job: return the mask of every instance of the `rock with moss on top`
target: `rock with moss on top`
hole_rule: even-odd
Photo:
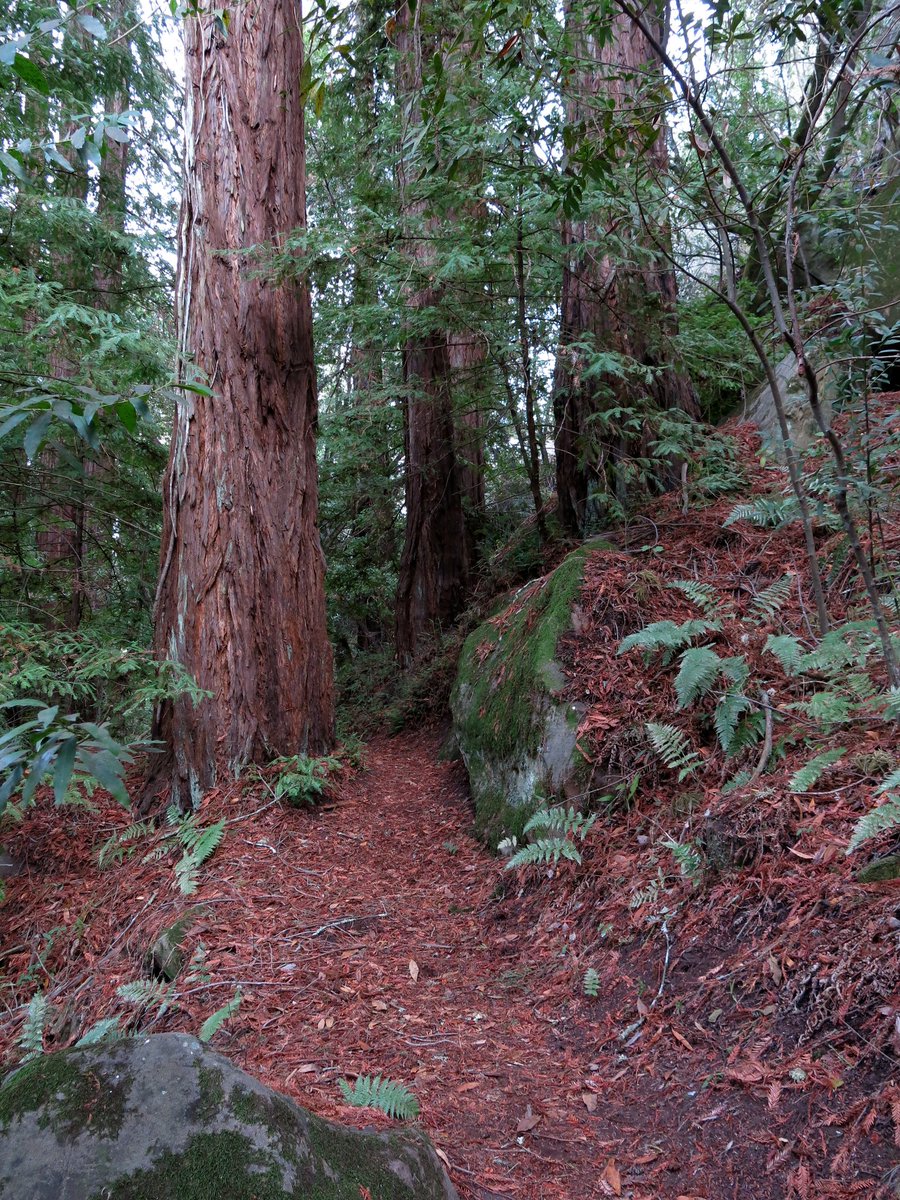
[[[286,1200],[357,1200],[366,1193],[383,1200],[457,1200],[457,1195],[428,1139],[420,1131],[358,1132],[318,1118],[263,1085],[189,1035],[161,1034],[59,1052],[35,1059],[10,1076],[0,1089],[0,1196],[5,1200]]]
[[[468,773],[474,802],[476,832],[494,848],[506,838],[519,837],[530,816],[542,803],[560,801],[578,804],[585,789],[584,761],[576,751],[577,732],[583,709],[563,699],[566,679],[556,657],[559,640],[573,628],[588,552],[605,547],[600,542],[588,544],[569,555],[556,570],[510,597],[499,614],[475,629],[463,647],[451,703],[455,739]]]

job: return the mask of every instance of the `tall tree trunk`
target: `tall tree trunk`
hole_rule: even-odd
[[[316,390],[309,294],[301,281],[269,282],[240,251],[273,241],[305,224],[304,122],[300,88],[303,48],[300,5],[293,0],[243,1],[231,6],[228,31],[211,15],[186,19],[186,156],[179,273],[179,328],[185,357],[191,356],[213,395],[187,393],[178,408],[165,486],[162,564],[157,596],[155,645],[158,656],[180,661],[210,695],[195,705],[185,697],[164,705],[156,724],[174,760],[173,800],[195,805],[221,768],[329,749],[333,736],[332,658],[325,627],[324,566],[317,525]]]
[[[621,262],[601,249],[607,231],[599,218],[592,215],[562,221],[564,263],[561,302],[561,335],[554,380],[555,447],[559,513],[564,526],[575,535],[583,533],[591,491],[608,491],[610,469],[621,499],[623,476],[618,464],[647,451],[646,438],[611,434],[596,418],[616,405],[641,411],[679,409],[696,415],[696,404],[689,378],[666,361],[675,324],[676,280],[673,272],[637,227],[630,231],[635,242],[646,250],[641,264]],[[619,121],[653,101],[652,88],[659,79],[660,67],[644,35],[620,13],[612,18],[612,38],[601,48],[580,3],[570,0],[566,6],[566,28],[577,64],[566,103],[568,124],[584,123],[586,136],[603,145],[597,102],[612,101]],[[613,375],[586,374],[585,344],[595,351],[614,352],[637,365],[653,369],[652,382],[639,384]],[[668,166],[662,113],[658,113],[659,135],[642,159],[652,179],[665,178]],[[656,0],[651,0],[644,15],[661,28]],[[660,462],[658,476],[668,482],[672,464]],[[669,240],[664,220],[655,233],[660,240]]]
[[[463,506],[463,482],[456,451],[448,337],[434,313],[441,296],[430,280],[434,254],[427,237],[415,236],[437,228],[437,221],[427,212],[425,203],[411,194],[410,165],[403,150],[399,167],[401,202],[410,233],[411,273],[415,280],[407,298],[411,327],[403,349],[403,373],[405,388],[405,481],[406,533],[400,567],[396,608],[397,655],[403,665],[412,662],[423,635],[456,618],[464,603],[471,566],[473,548]],[[407,144],[410,130],[422,122],[418,98],[422,87],[423,40],[420,26],[426,15],[426,5],[420,0],[413,15],[404,3],[397,20],[398,70],[398,100],[408,113]]]

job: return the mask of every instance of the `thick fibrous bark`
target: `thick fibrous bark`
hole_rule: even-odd
[[[466,522],[463,500],[464,481],[457,456],[450,380],[451,366],[448,335],[436,319],[431,329],[429,316],[437,307],[440,295],[427,281],[423,287],[411,288],[407,303],[410,314],[410,330],[403,349],[404,380],[407,391],[405,405],[405,483],[406,535],[400,567],[396,609],[396,636],[398,657],[409,664],[423,635],[455,619],[463,606],[472,560],[472,542]],[[398,15],[398,90],[401,100],[408,100],[409,121],[417,124],[421,119],[417,98],[422,87],[420,26],[425,5],[419,0],[414,27],[409,8],[405,4]],[[399,171],[403,212],[412,231],[430,228],[424,203],[411,197],[407,163],[401,159]],[[410,256],[414,274],[423,282],[429,280],[433,254],[428,240],[411,237]]]
[[[332,662],[325,628],[324,565],[318,532],[315,444],[317,405],[309,294],[300,281],[269,282],[240,250],[274,240],[305,223],[304,123],[299,84],[303,53],[300,6],[291,0],[232,5],[227,37],[210,16],[186,21],[187,151],[180,248],[179,325],[185,358],[192,357],[213,395],[187,393],[178,410],[164,492],[165,512],[156,617],[156,648],[159,656],[178,660],[211,695],[196,705],[183,697],[160,713],[160,731],[174,757],[173,797],[183,805],[194,802],[215,782],[216,768],[329,749],[333,727]]]
[[[647,451],[640,438],[615,438],[593,418],[616,405],[653,410],[678,408],[696,414],[696,406],[691,381],[675,367],[665,365],[671,356],[670,337],[675,331],[676,280],[663,257],[650,255],[642,266],[626,264],[603,252],[604,228],[595,217],[563,221],[564,266],[561,299],[561,333],[554,383],[556,467],[560,517],[569,532],[583,533],[587,500],[592,491],[609,491],[608,466]],[[613,18],[612,39],[601,49],[580,8],[572,3],[566,11],[567,28],[578,65],[567,101],[567,121],[573,126],[583,121],[588,135],[601,143],[596,98],[611,100],[621,120],[641,104],[643,91],[658,78],[659,66],[644,35],[620,14]],[[587,342],[596,351],[614,352],[639,365],[654,368],[652,383],[638,385],[618,377],[582,376],[586,365],[581,347]],[[664,128],[660,133],[641,161],[652,179],[664,178],[668,167]],[[637,228],[632,231],[636,243],[652,248],[652,241]],[[670,236],[663,220],[654,235],[664,243]],[[665,479],[671,464],[660,463],[660,477]],[[646,10],[658,27],[659,19],[653,7]]]

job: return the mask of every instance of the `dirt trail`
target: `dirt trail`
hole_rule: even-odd
[[[527,937],[505,920],[496,896],[503,881],[500,864],[470,837],[471,811],[461,768],[437,761],[439,744],[433,737],[412,735],[375,743],[367,753],[367,770],[356,777],[336,810],[319,815],[269,813],[267,836],[245,851],[227,876],[249,905],[243,919],[262,931],[254,963],[302,988],[302,1000],[265,987],[241,1016],[251,1017],[257,1035],[239,1038],[246,1064],[317,1111],[359,1121],[361,1115],[341,1106],[336,1078],[353,1072],[385,1074],[410,1086],[422,1105],[422,1120],[449,1161],[460,1191],[471,1196],[573,1197],[601,1194],[596,1184],[611,1152],[599,1143],[581,1096],[582,1073],[561,1048],[555,1035],[558,995],[545,981],[546,965],[521,956]],[[289,906],[271,906],[262,894],[278,887],[271,860],[277,860]],[[259,855],[260,841],[268,842],[270,859]],[[243,962],[233,975],[242,976],[252,965]],[[235,1054],[226,1037],[221,1049]]]
[[[26,861],[25,875],[9,881],[0,946],[8,1009],[0,1019],[0,1052],[11,1063],[29,997],[43,989],[53,1012],[44,1048],[70,1044],[97,1020],[114,1015],[134,1018],[116,988],[145,977],[145,952],[158,933],[190,907],[197,914],[184,950],[206,949],[203,969],[181,973],[174,1007],[140,1028],[193,1031],[240,986],[244,998],[239,1013],[215,1036],[213,1047],[315,1112],[357,1125],[391,1125],[381,1114],[345,1106],[337,1082],[356,1073],[387,1076],[408,1086],[420,1101],[422,1122],[443,1154],[463,1200],[572,1200],[616,1195],[631,1200],[786,1200],[793,1152],[830,1158],[841,1148],[842,1131],[830,1120],[810,1093],[785,1091],[773,1111],[771,1092],[723,1076],[723,1065],[755,1028],[753,1012],[742,1008],[744,1026],[705,1028],[684,1018],[674,962],[664,1003],[624,1042],[623,1025],[632,1029],[640,982],[658,977],[657,940],[637,943],[634,961],[598,947],[596,889],[554,908],[550,881],[532,881],[528,893],[469,833],[472,815],[463,769],[439,760],[439,739],[428,731],[377,741],[368,748],[366,768],[348,781],[336,803],[314,811],[283,808],[260,783],[240,783],[206,798],[198,820],[205,824],[227,817],[226,839],[201,871],[195,897],[180,896],[172,878],[177,851],[146,860],[154,835],[110,871],[98,872],[95,853],[103,841],[130,821],[121,808],[56,810],[45,796],[8,841],[10,852]],[[601,973],[601,996],[592,1002],[581,994],[580,937],[590,936],[589,960]],[[884,1132],[881,1141],[867,1175],[892,1162]],[[842,1184],[825,1185],[808,1197],[848,1195]],[[721,953],[701,938],[694,952]]]

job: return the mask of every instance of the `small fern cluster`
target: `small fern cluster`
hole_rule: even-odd
[[[167,819],[174,827],[179,841],[184,849],[183,858],[175,865],[175,877],[182,895],[193,895],[197,889],[197,871],[211,856],[222,841],[225,831],[225,820],[223,819],[205,828],[199,826],[196,813],[186,816],[172,805],[167,811]]]
[[[277,798],[284,799],[294,807],[313,806],[323,797],[331,775],[341,767],[341,760],[335,756],[316,758],[301,755],[277,760],[275,765],[281,769],[275,786],[275,794]]]
[[[579,813],[573,806],[566,809],[544,807],[535,812],[524,827],[524,834],[538,833],[535,840],[513,854],[505,865],[507,870],[524,866],[557,863],[563,858],[581,864],[582,856],[575,843],[584,839],[596,820],[596,814],[589,816]]]
[[[402,1084],[378,1076],[359,1076],[352,1087],[343,1079],[338,1081],[341,1092],[346,1102],[353,1107],[368,1107],[378,1109],[391,1118],[406,1120],[416,1117],[419,1112],[419,1105],[414,1095]]]
[[[900,795],[894,793],[900,788],[900,768],[897,768],[881,781],[875,792],[876,796],[884,797],[876,806],[859,819],[853,831],[847,850],[849,855],[866,841],[884,832],[900,828]]]

